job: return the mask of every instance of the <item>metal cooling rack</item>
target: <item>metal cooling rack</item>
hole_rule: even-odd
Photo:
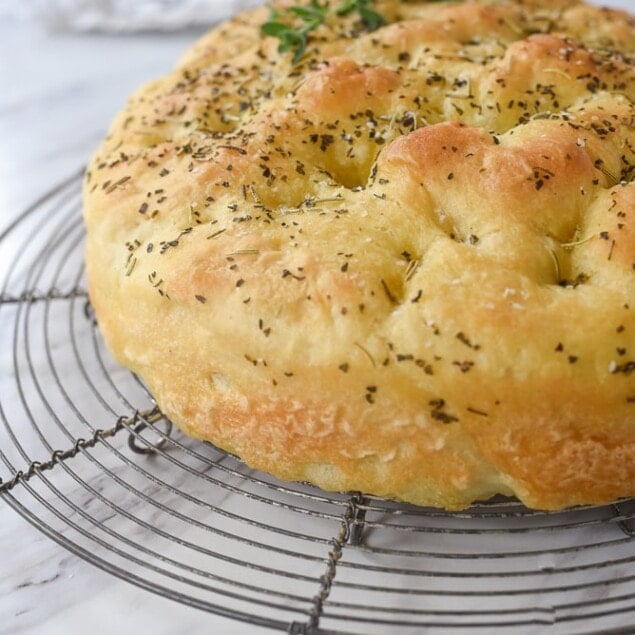
[[[329,494],[301,484],[286,484],[254,471],[210,445],[183,438],[161,416],[143,384],[111,360],[101,342],[88,301],[83,272],[83,231],[80,215],[81,175],[75,175],[28,208],[0,237],[0,477],[0,499],[59,544],[98,567],[132,583],[186,605],[292,634],[377,633],[630,633],[635,622],[635,500],[559,513],[535,513],[510,500],[498,500],[457,513],[407,506],[358,494]]]

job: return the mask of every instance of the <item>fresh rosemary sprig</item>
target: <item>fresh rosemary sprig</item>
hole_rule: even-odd
[[[309,34],[324,23],[331,10],[328,3],[321,4],[319,0],[312,0],[308,6],[293,5],[284,11],[272,9],[269,20],[261,26],[262,33],[279,39],[278,51],[282,53],[294,49],[293,63],[296,64],[304,54],[308,41]],[[343,0],[335,10],[335,14],[341,16],[347,15],[356,10],[359,14],[363,25],[370,30],[374,30],[385,23],[384,18],[370,7],[374,0]]]
[[[293,64],[297,63],[304,53],[308,40],[308,34],[325,22],[328,10],[328,5],[323,5],[317,0],[311,0],[310,6],[295,6],[288,8],[284,13],[272,8],[269,20],[262,25],[261,30],[263,34],[278,38],[280,42],[277,50],[282,53],[294,49]]]

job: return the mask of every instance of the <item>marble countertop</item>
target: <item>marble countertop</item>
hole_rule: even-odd
[[[56,33],[13,18],[0,17],[0,200],[0,234],[24,208],[54,185],[83,166],[92,149],[104,134],[107,124],[131,91],[141,83],[168,70],[184,49],[199,33],[193,31],[165,34],[122,35]],[[0,635],[54,635],[90,631],[92,635],[110,635],[114,633],[148,633],[166,635],[186,632],[192,635],[213,633],[262,635],[275,632],[259,627],[251,627],[174,603],[115,578],[64,550],[33,528],[0,501]],[[613,0],[610,5],[634,9],[635,0]]]

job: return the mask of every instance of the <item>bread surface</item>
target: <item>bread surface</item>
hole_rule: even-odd
[[[311,37],[298,65],[259,29],[270,13],[264,8],[245,13],[211,31],[188,51],[174,72],[141,88],[118,116],[87,170],[84,190],[89,292],[104,338],[118,360],[145,380],[161,408],[186,434],[204,439],[283,479],[308,481],[328,490],[353,490],[455,510],[498,493],[514,495],[530,507],[548,509],[604,502],[635,495],[635,19],[624,12],[595,8],[573,0],[476,1],[437,3],[378,0],[373,6],[389,23],[369,34],[354,16],[329,18]]]

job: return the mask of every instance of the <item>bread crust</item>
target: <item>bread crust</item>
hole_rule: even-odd
[[[606,502],[635,494],[635,19],[624,12],[594,8],[572,0],[477,1],[443,4],[381,0],[374,6],[390,23],[369,34],[352,17],[330,19],[311,36],[306,55],[297,66],[258,30],[269,14],[265,9],[247,12],[211,31],[190,49],[173,73],[140,89],[119,114],[87,170],[84,191],[89,293],[105,340],[117,359],[144,379],[161,408],[186,434],[209,441],[279,478],[312,482],[328,490],[357,490],[418,504],[458,509],[498,493],[514,495],[531,508],[551,509]]]

